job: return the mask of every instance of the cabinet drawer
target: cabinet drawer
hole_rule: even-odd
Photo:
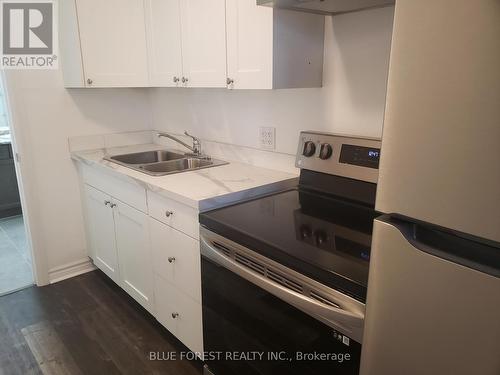
[[[84,165],[82,165],[82,177],[84,182],[89,185],[108,194],[113,197],[143,212],[147,213],[146,194],[145,189],[137,184],[112,176],[104,171]]]
[[[158,275],[155,275],[155,281],[156,319],[189,348],[192,352],[203,353],[202,310],[201,305],[177,289]]]
[[[153,265],[155,273],[159,275],[179,289],[201,304],[201,285],[200,254],[199,241],[194,239],[179,231],[152,218],[149,218],[150,223],[151,241],[153,257]]]
[[[199,233],[198,210],[173,200],[148,191],[148,201],[149,215],[162,222],[196,239],[199,239]]]

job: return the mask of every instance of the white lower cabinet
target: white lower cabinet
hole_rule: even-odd
[[[192,351],[198,353],[203,353],[202,307],[200,303],[180,291],[160,276],[155,275],[156,316],[159,322],[163,325]]]
[[[117,252],[116,245],[113,212],[111,208],[111,197],[108,195],[88,185],[84,185],[84,199],[86,207],[86,214],[89,247],[91,256],[96,266],[104,272],[109,277],[118,284],[120,284]]]
[[[84,185],[86,208],[86,216],[89,238],[90,252],[96,266],[126,291],[139,303],[149,311],[153,312],[153,273],[148,223],[148,216],[134,208],[86,184]]]
[[[151,250],[147,215],[121,202],[115,202],[113,208],[114,214],[115,230],[119,264],[121,285],[124,290],[145,308],[149,311],[153,313],[153,286],[152,263]]]
[[[125,186],[119,189],[107,177],[97,178],[91,173],[83,173],[86,221],[90,254],[96,266],[119,285],[193,352],[201,353],[203,348],[200,247],[198,237],[198,210],[148,192],[147,214],[141,211],[144,207],[142,203],[146,201],[146,191]],[[114,197],[115,193],[121,197],[126,197],[135,208]],[[88,184],[92,184],[111,192],[108,194]]]

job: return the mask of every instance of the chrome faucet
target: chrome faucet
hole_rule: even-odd
[[[186,131],[185,130],[184,134],[189,137],[192,138],[193,142],[192,148],[191,148],[194,154],[199,156],[202,154],[201,149],[201,143],[200,139],[196,137],[191,135]]]
[[[192,151],[192,155],[198,157],[203,157],[201,150],[201,143],[200,139],[191,135],[186,131],[185,130],[184,134],[189,137],[191,137],[193,141],[192,146],[191,146],[174,136],[167,133],[162,132],[158,132],[157,135],[159,137],[163,137],[168,138],[175,141],[180,144]]]

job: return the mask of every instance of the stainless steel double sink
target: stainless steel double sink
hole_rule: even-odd
[[[175,173],[184,172],[223,165],[228,163],[224,161],[210,158],[205,156],[195,156],[191,154],[187,154],[177,153],[165,150],[159,150],[155,151],[150,151],[110,156],[106,156],[104,159],[147,174],[155,176],[161,176]]]

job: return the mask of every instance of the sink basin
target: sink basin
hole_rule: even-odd
[[[190,156],[165,150],[151,151],[111,156],[104,157],[104,159],[124,166],[149,175],[158,176],[201,169],[223,165],[228,163],[224,161],[214,159]]]
[[[185,157],[183,154],[181,154],[163,150],[157,151],[151,151],[135,153],[113,156],[106,159],[109,160],[125,164],[144,164],[155,163],[173,160],[181,159]]]
[[[196,169],[212,166],[215,162],[212,160],[192,158],[185,158],[177,160],[144,165],[139,168],[152,174],[166,174],[170,173]]]

